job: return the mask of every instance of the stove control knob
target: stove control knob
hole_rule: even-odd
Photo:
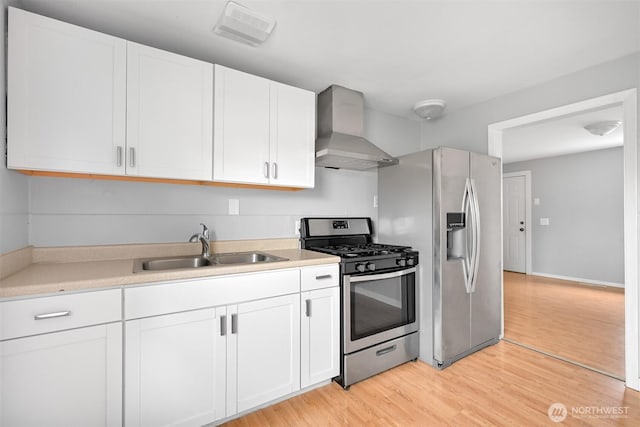
[[[396,263],[397,265],[402,267],[406,266],[407,259],[401,258],[399,259],[397,259]]]
[[[361,263],[360,264],[356,264],[356,266],[355,267],[358,272],[365,272],[366,268],[366,265]]]
[[[373,263],[368,263],[367,262],[366,267],[369,271],[375,271],[375,264]]]
[[[416,263],[415,262],[414,258],[407,258],[406,263],[407,265],[412,266]]]

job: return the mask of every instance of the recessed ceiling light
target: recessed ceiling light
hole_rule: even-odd
[[[584,129],[594,135],[598,136],[602,136],[610,134],[614,131],[621,125],[622,121],[601,121],[584,126]]]
[[[440,117],[443,113],[446,107],[446,102],[441,99],[430,99],[416,103],[413,109],[416,115],[422,118],[429,120],[434,119]]]
[[[213,30],[217,34],[252,46],[256,46],[264,42],[270,35],[276,24],[276,20],[258,13],[244,6],[229,0],[226,5],[224,10],[218,22]]]

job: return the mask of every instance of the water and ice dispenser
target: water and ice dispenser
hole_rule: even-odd
[[[466,230],[466,216],[464,212],[447,212],[446,217],[447,224],[446,233],[447,260],[463,259],[466,255],[465,247],[466,239],[465,228]]]

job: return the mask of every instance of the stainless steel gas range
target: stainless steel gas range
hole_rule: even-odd
[[[371,218],[301,218],[301,248],[341,256],[341,375],[335,379],[346,389],[352,384],[408,361],[417,359],[419,354],[418,313],[418,289],[416,269],[418,262],[418,252],[406,246],[388,245],[373,243],[372,238],[373,232]]]

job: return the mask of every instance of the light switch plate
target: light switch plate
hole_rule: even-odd
[[[239,200],[237,199],[229,199],[228,212],[229,215],[239,215]]]
[[[540,225],[543,226],[548,226],[550,223],[549,218],[540,218]]]
[[[533,204],[536,205],[540,205],[540,199],[538,198],[534,198],[533,200]]]
[[[373,208],[378,208],[378,195],[374,195],[373,198]]]

